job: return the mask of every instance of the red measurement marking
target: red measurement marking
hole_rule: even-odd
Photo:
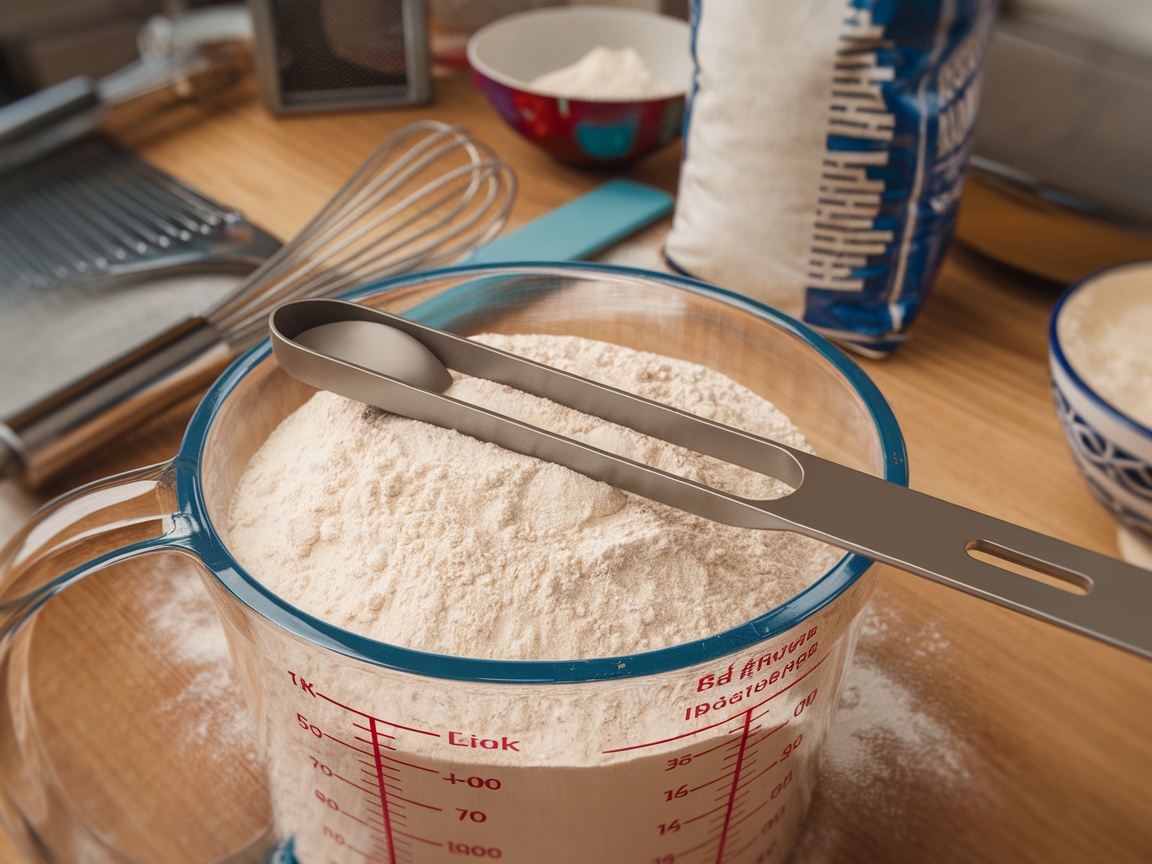
[[[700,728],[696,730],[684,733],[661,740],[602,751],[602,753],[606,754],[622,752],[654,746],[685,738],[694,736],[710,729],[722,726],[731,721],[734,717],[740,715],[732,715],[734,716]]]
[[[601,751],[605,754],[623,752],[655,746],[686,738],[695,736],[710,729],[719,727],[764,705],[800,683],[818,668],[831,654],[826,654],[806,672],[794,681],[760,702],[715,723],[704,726],[695,730],[660,740]],[[766,711],[757,716],[763,716],[768,712]],[[745,727],[748,725],[746,718]]]
[[[747,770],[752,768],[756,763],[758,756],[754,756],[746,760],[744,767]],[[752,745],[750,744],[747,749],[750,754],[752,751]]]
[[[377,724],[383,724],[394,728],[426,735],[433,737],[442,737],[439,733],[408,726],[374,717],[317,691],[316,695],[337,706],[365,718],[369,721],[371,731],[374,736],[379,734],[383,737],[395,737],[382,733],[377,733]]]
[[[353,724],[353,727],[359,729],[369,732],[371,731],[369,727],[359,724]],[[385,733],[378,733],[380,737],[395,740],[395,736]]]
[[[397,835],[415,840],[434,846],[441,847],[445,844],[438,842],[412,834],[407,834],[403,832],[397,831]]]
[[[756,837],[751,841],[737,851],[734,856],[734,860],[739,858],[742,854],[757,843],[761,841],[761,837]]]
[[[767,800],[763,802],[736,821],[731,824],[734,827],[741,824],[748,819],[758,811],[768,804]]]
[[[375,780],[377,776],[377,772],[369,770],[368,768],[364,768],[360,770],[362,774]],[[388,779],[397,779],[391,777]]]
[[[684,820],[682,824],[688,824],[703,818],[723,809],[724,805],[722,803],[721,805],[691,818]]]
[[[429,772],[439,774],[440,772],[436,769],[407,762],[388,756],[380,757],[388,761]]]
[[[765,709],[765,710],[753,716],[754,721],[759,719],[765,716],[769,713],[770,709]]]
[[[350,780],[337,773],[333,772],[332,776],[357,789],[373,795],[377,794],[374,790],[363,786],[356,782]]]
[[[734,804],[740,801],[748,795],[747,790],[744,790],[737,795],[734,800]]]
[[[753,708],[749,708],[745,714],[745,719],[736,765],[733,774],[733,782],[725,812],[725,817],[720,836],[720,841],[716,858],[717,864],[722,863],[731,822],[732,810],[747,743]]]
[[[324,733],[325,737],[356,752],[371,756],[373,755],[372,751],[366,751],[346,742],[327,733]]]
[[[396,800],[398,800],[413,804],[420,807],[439,812],[443,812],[442,808],[431,805],[402,797],[398,795],[392,797]]]
[[[692,754],[693,758],[698,758],[726,746],[730,746],[730,744],[734,742],[722,741],[721,743],[703,751],[697,752]]]
[[[394,862],[396,858],[391,825],[390,821],[391,817],[387,792],[385,788],[385,779],[382,769],[382,761],[385,757],[380,751],[380,746],[375,737],[375,730],[376,720],[369,718],[370,728],[374,742],[374,755],[377,768],[377,779],[380,796],[380,810],[383,820],[383,826],[389,861]]]
[[[758,736],[755,741],[750,746],[754,747],[758,746],[765,740],[776,732],[788,725],[789,720],[785,720],[779,725],[769,730],[762,735]]]
[[[756,774],[749,778],[748,780],[741,783],[741,788],[749,785],[757,779],[765,774],[779,763],[778,761],[774,761],[769,765]]]
[[[697,791],[713,784],[720,782],[733,775],[733,772],[728,772],[714,779],[695,787],[691,788],[687,791],[692,792]]]

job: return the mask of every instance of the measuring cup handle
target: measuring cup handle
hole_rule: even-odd
[[[48,861],[35,836],[67,837],[68,849],[93,851],[92,861],[122,861],[73,814],[64,793],[52,785],[52,773],[43,755],[36,750],[38,738],[34,709],[27,695],[28,640],[14,638],[50,597],[112,564],[167,546],[174,546],[182,535],[170,465],[162,464],[130,472],[83,487],[44,507],[0,552],[0,739],[12,745],[12,753],[6,747],[0,760],[0,816],[11,836],[23,846],[29,861]]]
[[[44,507],[0,550],[0,651],[12,635],[48,597],[88,575],[114,563],[170,543],[177,524],[175,496],[168,463],[135,470],[79,488]]]

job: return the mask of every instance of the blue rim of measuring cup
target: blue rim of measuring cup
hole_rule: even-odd
[[[210,389],[193,416],[174,466],[179,507],[192,529],[185,543],[239,601],[256,613],[312,643],[366,663],[427,677],[486,683],[574,683],[632,678],[669,672],[726,657],[793,628],[843,594],[872,564],[872,560],[849,552],[816,582],[784,603],[732,629],[691,642],[637,654],[566,661],[497,660],[448,656],[400,647],[361,636],[306,614],[266,589],[232,557],[212,526],[199,480],[208,436],[225,400],[243,378],[271,355],[270,343],[265,340],[235,361]],[[722,301],[765,319],[811,346],[846,379],[865,405],[877,431],[883,457],[884,479],[907,486],[907,464],[903,438],[889,405],[869,377],[839,349],[805,325],[750,298],[688,278],[611,265],[519,262],[490,266],[462,266],[406,275],[372,283],[342,296],[353,300],[450,278],[564,273],[636,278],[660,283]]]

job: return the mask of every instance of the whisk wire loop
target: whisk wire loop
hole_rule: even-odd
[[[299,233],[246,279],[237,291],[205,316],[225,335],[234,351],[246,348],[263,334],[265,316],[277,304],[302,297],[329,296],[360,284],[426,266],[449,263],[497,234],[507,217],[515,191],[515,177],[510,167],[464,128],[429,120],[408,125],[384,141]]]

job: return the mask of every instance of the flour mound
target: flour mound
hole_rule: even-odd
[[[640,498],[566,469],[455,433],[320,392],[284,421],[254,457],[233,498],[227,544],[250,574],[301,610],[362,635],[400,646],[456,656],[525,660],[568,660],[629,654],[679,644],[722,632],[770,609],[812,583],[844,553],[794,534],[733,528]],[[802,434],[772,404],[720,374],[687,362],[575,337],[487,335],[479,341],[806,450]],[[448,394],[676,474],[752,497],[777,497],[788,490],[775,481],[489,381],[458,376]]]
[[[598,100],[666,98],[677,94],[675,89],[657,78],[634,48],[612,49],[598,45],[575,63],[540,76],[530,82],[533,88],[565,98],[587,100]]]

